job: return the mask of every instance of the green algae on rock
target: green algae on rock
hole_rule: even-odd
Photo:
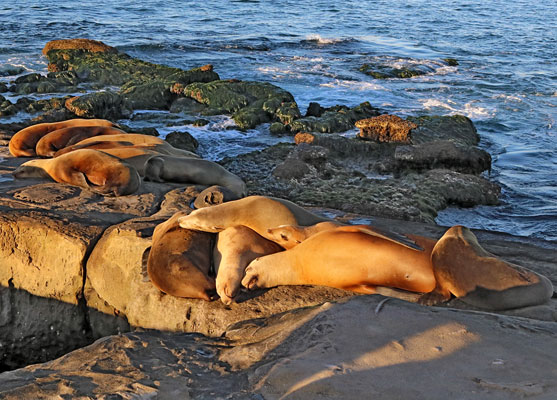
[[[182,94],[209,107],[203,113],[207,115],[212,114],[231,114],[237,126],[241,129],[250,129],[261,123],[273,121],[279,121],[286,125],[301,116],[297,105],[292,95],[283,89],[269,83],[261,82],[229,80],[205,83],[193,83],[183,88]]]
[[[340,105],[320,110],[319,116],[311,115],[293,121],[289,126],[292,133],[301,132],[310,132],[333,133],[344,132],[354,128],[354,123],[359,120],[379,115],[378,110],[371,106],[370,102],[363,102],[357,106],[350,108],[346,106]]]
[[[367,63],[362,65],[359,69],[359,71],[376,79],[406,78],[411,78],[417,76],[425,75],[427,72],[417,69],[413,69],[406,67],[398,68],[382,65],[372,65]]]

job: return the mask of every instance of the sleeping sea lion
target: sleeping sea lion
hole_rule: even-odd
[[[125,134],[125,132],[119,129],[109,126],[73,126],[60,129],[50,132],[45,135],[37,142],[35,150],[37,155],[43,157],[53,157],[57,151],[82,140],[88,138],[106,135]]]
[[[23,129],[14,134],[9,143],[9,152],[15,157],[31,157],[36,155],[35,148],[37,143],[42,137],[50,132],[68,127],[87,126],[94,126],[117,127],[119,126],[110,121],[102,119],[73,119],[64,121],[49,123],[42,123],[33,125]]]
[[[160,290],[168,294],[179,297],[198,298],[209,301],[215,289],[215,283],[213,278],[208,275],[211,265],[212,241],[212,234],[183,229],[178,226],[177,219],[185,215],[185,212],[178,212],[166,221],[158,225],[154,231],[151,248],[147,262],[147,272],[152,283]]]
[[[25,162],[13,172],[14,178],[26,178],[49,177],[58,182],[70,184],[86,188],[99,193],[108,195],[113,194],[117,196],[132,194],[139,188],[141,180],[136,169],[116,157],[94,150],[83,149],[52,159],[36,159]]]
[[[196,154],[187,150],[179,149],[174,147],[164,140],[156,137],[151,136],[144,138],[149,135],[133,134],[126,134],[122,135],[108,135],[100,137],[95,137],[83,140],[77,143],[59,150],[55,153],[55,157],[69,152],[74,150],[86,148],[100,150],[109,149],[119,147],[129,147],[142,148],[153,151],[160,154],[177,156],[195,158],[201,158]]]
[[[256,258],[266,255],[275,253],[284,250],[281,246],[264,238],[251,229],[244,226],[236,226],[225,229],[218,234],[213,254],[213,261],[216,273],[216,290],[223,303],[228,304],[232,303],[241,286],[241,281],[244,275],[245,269],[250,262]]]

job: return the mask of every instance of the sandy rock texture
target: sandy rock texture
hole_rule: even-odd
[[[50,362],[0,374],[0,399],[72,397],[86,399],[113,398],[142,398],[165,399],[173,398],[272,399],[346,399],[363,398],[396,399],[445,399],[448,395],[456,399],[549,399],[557,396],[556,353],[549,351],[557,343],[557,324],[494,314],[420,306],[376,295],[361,296],[279,314],[269,318],[249,320],[229,327],[221,339],[213,339],[201,335],[152,331],[130,333],[104,338],[87,347]]]

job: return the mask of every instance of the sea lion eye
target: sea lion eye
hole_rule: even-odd
[[[287,235],[283,234],[279,235],[282,237],[280,238],[286,241],[288,240],[288,239]]]

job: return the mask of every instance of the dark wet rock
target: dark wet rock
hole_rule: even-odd
[[[84,118],[99,118],[113,120],[129,117],[132,112],[129,105],[122,96],[117,93],[110,91],[100,91],[68,99],[65,104],[66,108],[77,116]]]
[[[4,93],[8,91],[8,88],[6,84],[2,82],[0,82],[0,93]]]
[[[314,102],[310,102],[305,115],[304,117],[320,117],[326,110],[325,108],[321,107],[318,103]]]
[[[0,77],[4,77],[18,75],[26,71],[25,68],[17,66],[10,65],[8,64],[9,65],[4,65],[0,66]]]
[[[52,110],[59,110],[65,108],[65,102],[72,96],[68,96],[64,97],[55,97],[47,99],[43,99],[34,101],[34,100],[26,98],[20,98],[17,103],[17,107],[20,109],[30,113],[44,112]]]
[[[290,124],[290,129],[293,133],[300,132],[319,132],[323,133],[344,132],[354,128],[354,123],[359,120],[379,115],[378,110],[372,107],[369,102],[364,102],[357,106],[352,108],[340,105],[324,109],[319,117],[311,116],[298,119]]]
[[[150,127],[135,127],[133,128],[127,125],[120,123],[118,123],[118,128],[128,133],[138,133],[146,135],[155,136],[159,136],[159,133],[156,128]]]
[[[334,208],[345,211],[373,215],[379,215],[408,220],[433,222],[438,212],[450,205],[457,205],[465,207],[481,204],[497,205],[500,192],[499,186],[482,177],[457,172],[444,169],[435,169],[423,172],[409,172],[393,175],[396,170],[394,159],[396,145],[367,142],[356,139],[350,139],[335,135],[317,134],[309,134],[315,138],[314,145],[327,148],[329,152],[326,159],[322,159],[301,177],[294,179],[277,179],[273,173],[275,166],[285,164],[282,168],[287,166],[294,153],[294,145],[286,144],[279,144],[259,152],[255,152],[222,161],[223,166],[239,176],[247,183],[249,193],[283,197],[302,204]]]
[[[467,145],[477,145],[480,139],[476,129],[473,123],[468,117],[461,115],[454,115],[452,116],[432,116],[410,117],[406,120],[415,123],[418,127],[412,130],[411,135],[411,140],[412,144],[419,144],[436,140],[449,140]]]
[[[121,94],[125,100],[129,103],[132,109],[168,109],[173,97],[169,89],[165,83],[161,81],[154,82],[128,87],[122,89]]]
[[[187,97],[180,97],[171,104],[169,109],[171,113],[180,113],[191,114],[195,115],[196,114],[205,112],[207,110],[207,106]]]
[[[60,109],[52,109],[41,113],[30,121],[29,125],[46,122],[56,122],[76,118],[77,116],[65,107]]]
[[[165,140],[173,146],[185,150],[190,151],[195,153],[199,145],[198,141],[188,132],[184,131],[174,131],[166,134]]]
[[[474,174],[479,174],[484,171],[491,169],[491,156],[485,151],[473,146],[466,146],[447,140],[424,143],[420,145],[397,146],[394,156],[397,170],[412,169],[417,170],[424,169],[445,168],[465,173]]]
[[[360,120],[355,123],[355,126],[360,129],[359,138],[369,140],[373,140],[379,142],[387,142],[406,143],[410,142],[410,130],[417,128],[417,125],[409,121],[404,120],[398,116],[385,114],[378,116]]]
[[[16,114],[18,111],[17,107],[10,101],[1,95],[0,96],[0,116],[10,116]]]
[[[457,66],[459,65],[458,61],[454,58],[444,58],[443,61],[447,63],[450,66]]]
[[[197,119],[193,121],[192,125],[198,127],[200,127],[208,125],[210,122],[209,120],[201,118],[202,119]]]
[[[403,67],[399,68],[393,67],[387,65],[375,64],[369,64],[367,63],[362,65],[359,69],[359,71],[376,79],[406,78],[424,75],[429,72],[432,72],[432,70],[421,65],[422,69],[407,67]]]
[[[183,95],[191,98],[209,107],[204,114],[231,114],[237,125],[240,129],[250,129],[261,123],[279,120],[283,123],[289,123],[301,115],[292,95],[283,89],[269,83],[229,80],[225,81],[215,81],[207,83],[196,83],[186,86],[183,91]]]
[[[280,122],[272,122],[274,123],[270,124],[269,129],[270,133],[274,135],[281,135],[285,134],[289,132],[289,127]]]
[[[328,148],[321,146],[316,145],[312,145],[305,143],[301,143],[290,153],[289,157],[298,159],[315,165],[323,163],[329,157],[330,151]]]
[[[72,92],[77,91],[77,87],[79,80],[74,72],[70,71],[66,71],[62,72],[52,72],[45,76],[35,73],[24,75],[15,80],[15,84],[10,87],[9,90],[17,94],[46,93],[53,93]]]
[[[288,158],[274,169],[272,173],[275,178],[287,180],[290,179],[298,179],[306,175],[310,172],[310,168],[304,161],[294,158]]]

